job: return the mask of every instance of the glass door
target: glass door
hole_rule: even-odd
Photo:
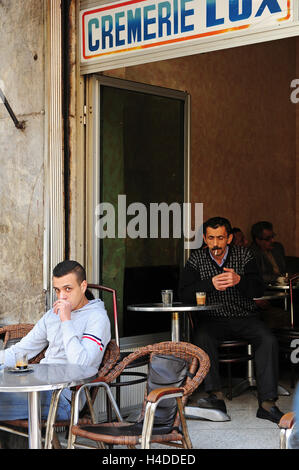
[[[184,247],[182,206],[186,199],[186,95],[180,92],[124,82],[117,80],[103,82],[99,79],[97,98],[97,133],[99,154],[94,156],[97,170],[94,178],[95,192],[99,198],[95,207],[95,231],[97,247],[97,270],[101,284],[115,288],[117,292],[120,337],[152,334],[170,330],[170,315],[156,315],[132,312],[126,308],[130,304],[154,302],[161,302],[161,289],[174,289],[174,300],[178,300],[178,283],[180,270],[184,263]],[[109,304],[109,296],[103,299]]]

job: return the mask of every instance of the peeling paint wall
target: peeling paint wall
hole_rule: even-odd
[[[24,131],[18,130],[15,126],[3,104],[0,104],[0,255],[1,262],[0,279],[0,324],[23,322],[36,322],[44,311],[45,301],[43,290],[43,240],[44,194],[44,136],[45,102],[44,89],[45,77],[44,54],[44,0],[0,0],[0,82],[7,99],[18,119],[27,123]]]

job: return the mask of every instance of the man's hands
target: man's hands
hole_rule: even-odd
[[[229,268],[222,268],[225,272],[215,276],[212,278],[212,282],[216,290],[225,291],[228,287],[232,287],[239,283],[241,278],[240,277],[233,269]]]
[[[53,309],[54,313],[59,315],[61,322],[63,322],[71,319],[71,312],[72,310],[71,303],[66,300],[61,299],[56,301],[55,302],[53,305]]]

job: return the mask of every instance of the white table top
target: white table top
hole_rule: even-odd
[[[253,299],[256,300],[267,300],[283,298],[284,299],[288,297],[289,295],[289,293],[281,292],[272,292],[274,293],[268,292],[270,293],[266,292],[265,293],[262,297],[256,298]]]
[[[173,302],[172,306],[166,307],[161,303],[153,303],[143,304],[129,305],[126,309],[133,311],[158,312],[182,312],[206,310],[214,310],[221,307],[221,304],[205,305],[197,305],[185,304],[178,302]]]
[[[290,288],[289,284],[269,284],[268,286],[267,284],[267,289],[274,290],[286,290],[290,289]],[[299,289],[299,285],[297,282],[296,284],[292,284],[292,288],[295,289]]]
[[[9,372],[9,368],[0,368],[0,392],[30,392],[46,390],[51,390],[75,386],[85,383],[92,379],[97,375],[98,369],[94,367],[85,367],[73,364],[31,364],[28,366],[34,370],[30,372]]]

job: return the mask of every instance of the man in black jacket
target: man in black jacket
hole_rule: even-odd
[[[217,348],[220,341],[226,338],[247,339],[253,347],[256,366],[256,378],[258,394],[259,407],[257,411],[257,417],[278,423],[283,414],[276,405],[278,382],[278,346],[275,338],[267,327],[258,317],[258,312],[253,297],[262,297],[264,288],[263,281],[259,275],[255,259],[252,254],[247,248],[230,245],[232,241],[231,224],[227,219],[220,217],[213,217],[203,224],[203,232],[206,248],[193,251],[185,266],[180,285],[180,292],[182,301],[194,304],[196,292],[206,292],[206,304],[222,304],[219,308],[208,312],[204,315],[194,314],[193,319],[194,326],[193,337],[193,342],[200,347],[209,355],[211,364],[210,370],[205,379],[205,389],[209,397],[198,400],[197,405],[203,408],[217,408],[227,412],[221,389]]]
[[[269,283],[276,281],[279,276],[285,276],[286,270],[286,262],[284,248],[282,244],[278,242],[274,242],[275,233],[273,231],[273,227],[272,223],[265,221],[261,221],[254,224],[251,229],[251,234],[253,242],[249,247],[255,258],[259,272],[264,281],[266,288]],[[267,324],[269,328],[278,328],[289,327],[289,318],[281,304],[281,299],[270,300],[255,300],[260,312],[260,318]]]
[[[282,244],[278,242],[274,242],[275,235],[273,231],[273,227],[272,223],[266,221],[262,221],[254,224],[251,229],[251,234],[253,243],[250,248],[254,255],[260,272],[266,284],[274,281],[280,276],[284,276],[286,272],[286,264],[284,248]]]

